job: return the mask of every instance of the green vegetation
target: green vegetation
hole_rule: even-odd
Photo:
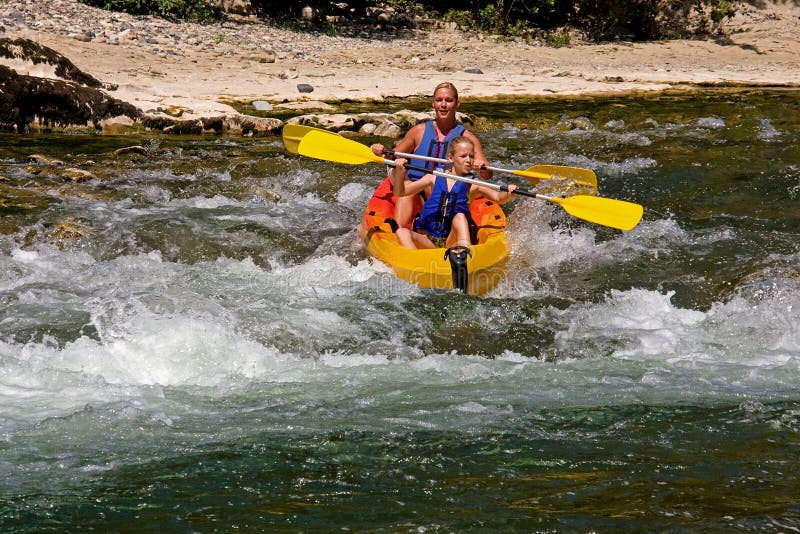
[[[207,22],[219,19],[221,15],[220,10],[204,0],[80,0],[81,2],[91,6],[138,15],[152,15],[174,20],[185,20]]]
[[[733,0],[459,0],[429,0],[425,2],[410,0],[269,0],[250,0],[257,15],[282,26],[298,30],[320,31],[330,35],[348,35],[365,30],[400,30],[435,21],[453,22],[464,29],[499,35],[541,38],[551,46],[568,46],[570,29],[575,29],[589,40],[653,40],[685,36],[714,31],[726,19],[736,14]],[[213,0],[80,0],[93,6],[136,14],[148,14],[174,19],[213,21],[221,16]]]

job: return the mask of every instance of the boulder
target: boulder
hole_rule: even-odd
[[[55,126],[63,127],[92,125],[99,130],[101,120],[117,116],[140,117],[142,112],[133,105],[111,97],[97,89],[69,81],[50,79],[19,74],[10,68],[0,65],[0,129],[15,130],[19,133],[23,132],[30,124],[35,123],[48,127]]]
[[[97,178],[94,174],[89,171],[72,167],[66,169],[61,173],[62,179],[70,181],[80,183],[92,180]]]
[[[43,77],[72,81],[88,87],[99,88],[104,86],[99,80],[77,68],[71,61],[56,51],[31,40],[22,38],[14,39],[0,38],[0,58],[5,58],[12,61],[16,64],[23,64],[27,63],[36,66],[52,69],[52,74]]]

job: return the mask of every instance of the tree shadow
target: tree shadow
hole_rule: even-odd
[[[713,35],[709,39],[721,46],[733,46],[741,48],[743,50],[751,51],[757,54],[762,55],[767,54],[756,46],[751,44],[743,44],[737,43],[728,35]],[[742,3],[753,7],[757,9],[765,9],[772,5],[776,4],[800,6],[800,0],[742,0]]]

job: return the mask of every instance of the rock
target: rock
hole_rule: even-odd
[[[32,63],[34,65],[46,64],[54,68],[54,77],[75,82],[88,87],[97,88],[101,87],[101,82],[79,69],[68,59],[56,51],[31,40],[22,38],[14,39],[0,38],[0,57]]]
[[[249,15],[253,13],[253,8],[250,0],[209,0],[208,3],[218,8],[227,13],[245,16]]]
[[[269,50],[264,50],[262,54],[256,57],[255,60],[260,63],[275,63],[277,59],[277,55],[275,51]]]
[[[261,100],[257,100],[250,103],[256,111],[270,111],[274,108],[269,102]]]
[[[294,111],[311,110],[334,111],[336,107],[321,101],[306,101],[302,102],[293,102],[278,104],[274,107]]]
[[[145,147],[138,145],[124,147],[114,150],[114,155],[117,156],[132,154],[147,155],[148,151]]]
[[[61,174],[64,179],[67,180],[78,183],[89,181],[97,178],[94,174],[88,171],[82,169],[74,168],[70,167],[65,169]]]
[[[483,72],[481,69],[477,68],[469,68],[464,70],[465,73],[474,74],[483,74]]]
[[[188,120],[178,121],[162,130],[164,133],[180,135],[191,134],[200,135],[204,129],[202,120],[198,119],[190,119]]]
[[[593,130],[594,126],[588,118],[580,116],[581,117],[563,117],[554,127],[556,130],[563,131],[582,130],[587,131]]]
[[[374,133],[377,127],[375,124],[371,123],[365,123],[360,127],[359,132],[368,135],[370,135]]]
[[[288,121],[290,123],[317,127],[333,131],[348,130],[353,130],[356,126],[356,121],[353,116],[342,114],[316,114],[314,115],[305,115],[293,118]]]
[[[121,134],[129,132],[134,129],[135,122],[132,118],[125,116],[118,116],[102,120],[100,123],[100,128],[104,134]]]
[[[35,163],[39,165],[54,166],[61,166],[65,163],[61,160],[38,154],[32,154],[27,157],[26,160],[29,163]]]
[[[19,134],[35,121],[43,126],[85,126],[91,123],[99,129],[101,120],[122,115],[135,118],[141,117],[141,111],[133,105],[111,97],[94,88],[81,85],[75,82],[20,75],[10,68],[0,65],[0,128],[10,129],[15,128]]]
[[[261,117],[257,117],[241,114],[237,114],[226,117],[226,124],[228,129],[232,131],[240,131],[243,135],[252,136],[259,136],[274,135],[280,133],[283,127],[283,123],[280,119]]]
[[[50,235],[51,239],[61,245],[63,245],[65,240],[72,240],[91,236],[92,232],[91,227],[71,217],[59,223]]]
[[[56,198],[46,194],[41,193],[24,188],[15,187],[8,185],[0,184],[0,208],[6,209],[11,208],[18,210],[37,210],[46,208],[51,204],[57,202]]]
[[[167,128],[176,124],[176,120],[165,116],[157,115],[146,115],[142,117],[142,125],[146,128],[152,130],[163,131]]]
[[[301,84],[297,84],[297,88],[300,93],[309,93],[313,92],[314,88],[310,84],[300,83]]]
[[[392,137],[396,138],[399,137],[403,134],[403,130],[396,124],[388,120],[385,120],[378,125],[373,132],[374,135],[382,137]]]

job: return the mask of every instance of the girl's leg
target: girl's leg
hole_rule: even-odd
[[[469,224],[466,215],[462,213],[458,213],[453,219],[450,233],[448,237],[447,244],[448,247],[453,246],[469,246],[471,243],[469,229]]]

